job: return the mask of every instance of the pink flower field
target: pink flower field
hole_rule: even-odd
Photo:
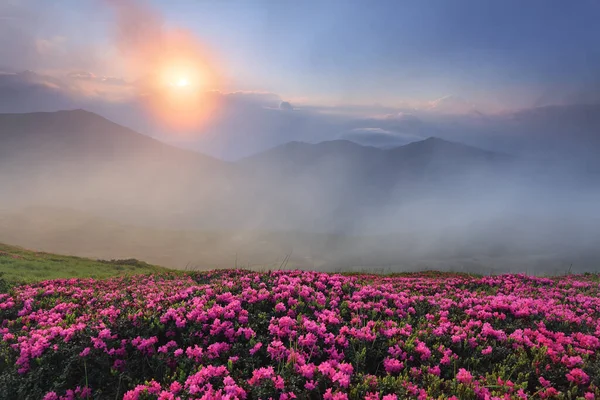
[[[229,270],[188,274],[161,274],[103,280],[54,280],[14,288],[0,297],[0,398],[5,399],[322,399],[600,399],[600,285],[596,275],[549,278],[509,275],[476,278],[464,275],[431,273],[389,277],[370,275],[341,275],[298,271],[256,272]]]

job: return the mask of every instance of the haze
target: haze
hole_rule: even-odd
[[[241,2],[108,0],[86,1],[4,0],[0,7],[0,241],[36,249],[105,259],[133,257],[175,268],[211,268],[232,267],[391,271],[423,269],[462,270],[484,273],[515,271],[540,274],[598,270],[600,258],[600,92],[599,3],[595,1],[415,1]]]

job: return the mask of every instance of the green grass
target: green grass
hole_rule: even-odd
[[[19,247],[7,245],[0,243],[0,277],[10,283],[23,283],[54,279],[77,278],[106,278],[116,276],[162,272],[168,269],[148,264],[134,259],[105,261],[69,256],[65,256],[48,253],[31,251]]]
[[[149,264],[135,259],[108,260],[96,260],[80,257],[59,255],[50,253],[32,251],[20,247],[7,245],[0,243],[0,293],[8,287],[18,284],[54,279],[83,278],[94,278],[99,279],[119,276],[166,272],[189,273],[194,271],[178,271]],[[457,272],[421,271],[393,272],[389,270],[366,269],[359,271],[345,271],[341,269],[333,272],[349,275],[376,274],[387,276],[400,276],[427,275],[432,277],[441,276],[462,276],[481,277],[481,275]],[[587,279],[600,282],[600,274],[585,273]],[[276,270],[280,268],[268,268],[257,269],[264,272],[271,269]]]

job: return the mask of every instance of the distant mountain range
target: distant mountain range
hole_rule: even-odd
[[[374,148],[343,140],[329,141],[316,144],[293,142],[271,149],[234,163],[225,162],[202,154],[170,146],[84,110],[67,111],[14,114],[0,114],[0,175],[6,187],[11,187],[13,202],[36,202],[96,209],[107,208],[131,216],[138,212],[167,209],[180,215],[204,215],[200,222],[211,225],[234,216],[239,224],[262,225],[265,219],[275,221],[283,219],[293,226],[303,226],[305,213],[334,216],[338,213],[352,216],[356,207],[380,205],[402,190],[404,199],[422,194],[424,188],[433,189],[461,187],[463,183],[471,184],[476,176],[483,179],[506,170],[513,160],[511,157],[436,138],[432,138],[391,149]]]
[[[49,76],[31,71],[13,72],[0,72],[0,113],[17,113],[82,108],[99,114],[113,121],[162,140],[228,160],[238,160],[277,145],[293,140],[313,143],[323,140],[346,139],[360,144],[390,148],[432,136],[493,150],[531,158],[545,159],[557,163],[572,163],[576,167],[600,171],[600,163],[596,154],[600,144],[600,104],[596,96],[585,96],[578,101],[494,112],[486,112],[466,99],[452,95],[443,97],[415,108],[406,106],[393,108],[376,105],[371,107],[347,106],[328,107],[304,105],[280,108],[283,98],[271,93],[243,92],[226,93],[211,92],[210,97],[219,107],[219,111],[210,120],[175,137],[155,118],[147,109],[147,96],[136,95],[135,85],[111,77],[99,77],[82,71],[62,76]]]
[[[264,173],[265,169],[276,170],[281,174],[294,174],[306,171],[314,172],[315,167],[329,167],[338,162],[339,167],[352,168],[357,166],[370,173],[378,173],[377,169],[384,169],[397,176],[409,173],[421,174],[452,171],[457,172],[465,168],[499,165],[510,161],[511,157],[433,137],[406,145],[387,149],[365,146],[346,140],[337,140],[311,144],[299,142],[291,142],[244,159],[237,163],[226,162],[195,152],[174,147],[114,123],[96,114],[82,110],[9,114],[0,114],[0,164],[24,167],[20,172],[43,170],[60,166],[67,168],[64,172],[84,172],[85,166],[100,163],[115,166],[127,166],[127,173],[141,173],[154,174],[158,172],[155,168],[174,172],[195,170],[195,174],[232,172],[236,169],[241,169],[245,172]],[[77,164],[76,171],[70,168]]]
[[[271,181],[279,182],[277,186],[298,182],[308,182],[314,186],[313,191],[321,193],[330,189],[335,191],[328,196],[334,196],[341,191],[348,194],[353,198],[372,203],[380,203],[380,199],[387,202],[392,192],[405,189],[404,198],[421,193],[416,189],[430,189],[453,186],[460,186],[464,183],[470,183],[476,176],[489,178],[489,174],[500,174],[511,168],[515,159],[508,156],[432,137],[424,140],[397,147],[386,149],[364,146],[345,140],[328,141],[315,144],[292,142],[241,160],[238,164],[243,166],[245,171],[260,176],[268,176]]]
[[[128,248],[135,248],[134,257],[143,258],[144,246],[116,246],[118,241],[138,242],[143,229],[167,229],[169,233],[152,235],[153,258],[167,264],[200,254],[206,264],[222,262],[241,245],[256,263],[274,263],[277,251],[295,251],[295,257],[308,265],[333,265],[341,261],[355,265],[392,264],[404,259],[414,263],[426,257],[442,261],[449,257],[468,258],[478,252],[489,258],[509,252],[559,259],[551,254],[583,254],[597,233],[593,212],[589,209],[597,197],[589,181],[579,184],[580,175],[563,177],[555,171],[523,159],[433,137],[388,149],[365,146],[343,139],[312,144],[293,141],[235,162],[227,162],[160,142],[87,111],[75,110],[43,113],[0,114],[0,213],[4,215],[0,228],[6,230],[3,240],[32,237],[28,243],[58,243],[61,247],[46,249],[68,251],[70,242],[81,244],[88,254],[125,257]],[[67,217],[59,212],[45,220],[44,233],[34,233],[46,210],[69,209],[119,223],[103,225],[91,217]],[[167,254],[179,239],[185,241],[186,255],[178,258]],[[10,213],[36,208],[37,214],[22,211],[14,218]],[[190,249],[196,242],[203,250],[199,254]],[[211,249],[219,249],[219,258],[210,258]],[[97,245],[88,241],[98,237],[103,239]],[[183,234],[192,231],[212,234]]]
[[[484,168],[504,166],[514,158],[509,156],[433,137],[427,139],[392,148],[380,148],[365,146],[346,140],[329,141],[313,144],[298,142],[291,142],[244,159],[239,163],[247,167],[262,168],[271,168],[275,165],[280,172],[295,173],[313,169],[325,163],[331,166],[335,163],[339,163],[341,167],[348,168],[356,166],[370,174],[375,174],[387,171],[386,175],[390,175],[397,178],[408,173],[413,175],[459,173],[465,172],[469,168],[479,167]]]

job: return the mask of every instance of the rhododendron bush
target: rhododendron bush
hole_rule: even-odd
[[[58,280],[17,287],[0,297],[0,399],[197,399],[431,399],[600,399],[600,286],[594,276],[571,276],[551,279],[512,275],[479,278],[448,274],[420,274],[398,277],[366,275],[350,276],[298,271],[256,272],[230,270],[180,275],[170,274],[99,280]]]

